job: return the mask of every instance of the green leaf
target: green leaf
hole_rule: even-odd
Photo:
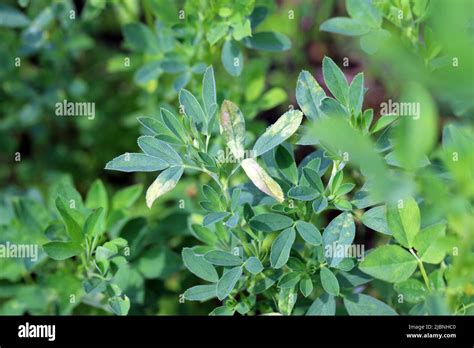
[[[298,128],[302,120],[303,114],[298,110],[291,110],[282,115],[279,119],[266,130],[265,133],[258,138],[253,148],[255,152],[255,156],[259,156],[277,146],[290,137]]]
[[[144,52],[152,54],[159,54],[159,48],[157,44],[158,42],[156,37],[154,33],[145,25],[141,23],[130,23],[125,25],[124,25],[122,29],[125,40],[128,46],[132,49],[140,52]]]
[[[204,255],[204,258],[212,264],[219,266],[237,266],[241,265],[243,261],[240,257],[225,251],[217,250],[213,250]]]
[[[110,161],[106,164],[105,169],[126,172],[151,172],[163,170],[169,166],[167,162],[155,157],[140,153],[126,153],[119,156]]]
[[[138,117],[137,119],[140,124],[147,130],[154,134],[155,135],[166,135],[173,136],[173,135],[165,124],[159,120],[155,118],[147,117]]]
[[[442,262],[446,255],[446,248],[444,244],[444,238],[445,234],[446,226],[445,224],[436,224],[425,228],[417,235],[414,241],[414,246],[416,250],[417,254],[422,261],[427,263],[434,264],[438,264]]]
[[[287,288],[291,288],[295,287],[298,283],[301,277],[301,275],[295,272],[289,272],[291,273],[286,273],[280,280],[278,283],[278,286],[283,289]]]
[[[195,254],[191,248],[183,248],[182,253],[183,262],[187,269],[200,278],[201,278],[210,282],[217,282],[219,279],[216,269],[212,265],[212,264],[205,260],[204,256]]]
[[[177,119],[175,115],[166,109],[164,108],[160,108],[160,113],[163,121],[165,125],[180,141],[184,143],[186,139],[186,133],[182,124],[180,120]]]
[[[143,188],[143,184],[136,184],[120,190],[117,192],[115,194],[112,201],[112,206],[114,210],[125,209],[130,208],[137,200],[140,196],[142,192]]]
[[[102,207],[104,208],[104,211],[107,211],[108,205],[108,201],[107,192],[105,187],[103,183],[100,179],[96,179],[91,186],[87,193],[86,199],[85,206],[90,209],[96,209]]]
[[[372,0],[347,0],[346,5],[347,11],[351,17],[369,25],[374,28],[380,27],[382,23],[382,15],[377,8],[373,5]]]
[[[216,44],[219,40],[225,36],[229,28],[228,24],[224,23],[217,23],[217,24],[213,26],[208,30],[206,34],[206,38],[210,45],[212,46]]]
[[[240,278],[242,274],[242,267],[235,267],[235,268],[228,270],[217,283],[217,296],[219,300],[225,299],[231,292]]]
[[[349,86],[346,79],[344,74],[334,61],[328,57],[323,58],[323,73],[324,79],[328,88],[334,97],[344,105],[347,106],[349,103]]]
[[[330,267],[335,267],[340,263],[344,257],[340,256],[336,256],[338,247],[349,247],[354,239],[355,233],[355,224],[352,215],[348,212],[343,212],[331,221],[324,231],[322,237],[323,244],[325,251],[332,251],[326,258]]]
[[[182,266],[182,262],[179,255],[166,246],[157,245],[150,248],[148,248],[145,252],[141,253],[136,263],[138,271],[142,274],[144,279],[163,279],[161,280],[169,279],[175,273],[181,270]]]
[[[371,133],[375,133],[387,127],[397,120],[399,118],[396,116],[389,115],[385,115],[381,117],[380,117],[374,125],[371,130]]]
[[[203,226],[209,226],[214,224],[225,219],[231,213],[227,212],[214,212],[205,216],[205,217],[203,221]]]
[[[413,255],[399,246],[395,245],[385,245],[374,250],[364,257],[363,261],[359,264],[359,269],[365,273],[382,280],[393,283],[401,282],[407,280],[413,273],[416,270],[417,262]]]
[[[321,245],[322,241],[322,237],[320,232],[319,231],[313,224],[303,221],[299,220],[301,221],[297,221],[295,225],[296,229],[300,235],[308,244],[313,245]]]
[[[130,302],[129,298],[125,295],[122,296],[117,296],[113,297],[108,300],[108,303],[112,310],[116,315],[119,315],[124,316],[128,314],[130,307]]]
[[[311,187],[315,189],[321,194],[323,194],[325,190],[323,183],[317,171],[307,167],[303,168],[303,176],[306,181]]]
[[[387,224],[392,233],[394,238],[402,245],[407,248],[412,248],[413,246],[414,240],[420,229],[420,213],[419,208],[416,202],[411,196],[407,198],[399,201],[398,204],[392,204],[387,207]]]
[[[335,276],[331,270],[326,267],[322,267],[324,268],[321,268],[320,277],[323,289],[329,294],[334,296],[338,296],[340,291],[339,284],[336,277]]]
[[[174,148],[167,143],[156,138],[152,136],[140,136],[137,141],[139,146],[145,154],[155,157],[167,163],[171,166],[182,165],[182,160],[178,153],[174,149]]]
[[[295,288],[288,288],[284,289],[280,289],[279,293],[278,294],[278,308],[281,314],[286,315],[291,315],[292,312],[297,300],[297,292]]]
[[[273,213],[264,213],[255,216],[251,218],[249,222],[250,226],[256,230],[264,232],[272,232],[282,230],[289,227],[293,224],[293,220],[287,216],[279,214]]]
[[[246,129],[245,128],[245,120],[238,106],[225,99],[221,107],[220,118],[220,132],[224,138],[226,146],[228,147],[235,159],[240,160],[244,158],[244,146]]]
[[[216,85],[214,75],[214,71],[212,66],[208,66],[204,74],[202,86],[202,94],[204,109],[207,116],[208,122],[208,133],[211,134],[213,129],[212,128],[211,120],[217,110],[218,104],[217,106],[216,91]]]
[[[380,28],[381,29],[372,30],[365,34],[360,37],[360,45],[363,51],[364,51],[368,54],[372,55],[379,51],[391,36],[390,32],[387,30]]]
[[[318,214],[319,214],[327,208],[328,204],[327,198],[324,196],[322,196],[313,201],[312,206],[314,212]]]
[[[288,197],[291,198],[302,201],[311,201],[315,199],[320,195],[318,191],[315,189],[311,187],[303,186],[293,186],[288,192]]]
[[[180,179],[183,173],[183,169],[180,165],[175,167],[171,167],[163,171],[159,175],[147,190],[146,195],[146,202],[148,207],[150,208],[155,200],[164,194],[172,190],[176,185]]]
[[[4,4],[0,4],[0,27],[13,28],[20,28],[25,27],[30,24],[30,20],[24,14],[13,7]]]
[[[209,312],[209,316],[233,316],[235,312],[235,309],[230,307],[226,305],[222,306],[220,306],[215,308],[210,314]]]
[[[179,94],[179,99],[180,105],[184,108],[184,112],[187,117],[196,125],[197,130],[202,132],[204,135],[208,135],[207,128],[207,119],[205,114],[201,106],[193,94],[186,90],[182,89]]]
[[[306,117],[307,117],[311,120],[315,120],[319,117],[323,117],[320,108],[321,101],[326,95],[324,91],[318,83],[311,74],[307,71],[303,70],[298,77],[296,89],[296,97],[298,104]]]
[[[279,184],[269,176],[267,172],[261,167],[255,159],[251,158],[245,158],[241,163],[242,168],[246,174],[252,182],[259,190],[276,199],[280,203],[284,201],[284,197],[283,192]]]
[[[364,73],[358,73],[353,79],[350,85],[349,90],[349,97],[350,105],[356,116],[361,112],[361,110],[363,104],[364,96]]]
[[[134,82],[138,84],[146,84],[151,81],[156,79],[161,75],[163,71],[161,67],[161,62],[159,61],[153,61],[151,62],[146,64],[142,66],[135,72],[134,77]]]
[[[216,234],[209,229],[197,224],[193,224],[191,227],[191,231],[196,238],[207,244],[212,246],[213,245],[217,242],[217,238]]]
[[[259,273],[263,270],[263,266],[261,262],[257,257],[253,256],[246,260],[244,265],[247,270],[248,271],[253,274],[255,275]]]
[[[423,283],[415,279],[408,279],[408,280],[395,284],[394,287],[395,291],[403,296],[403,300],[410,303],[417,303],[421,302],[425,300],[426,293],[426,289]]]
[[[84,227],[84,233],[86,236],[90,236],[94,237],[98,235],[102,232],[104,232],[105,226],[104,227],[105,219],[105,215],[104,208],[98,208],[89,215],[85,222]]]
[[[301,280],[299,284],[300,290],[304,297],[309,297],[313,290],[313,283],[309,275],[304,275]]]
[[[282,88],[278,87],[274,87],[264,93],[259,100],[258,107],[262,110],[268,110],[276,107],[280,105],[286,101],[288,97],[288,95],[286,91]]]
[[[195,286],[186,290],[184,293],[184,297],[186,300],[193,301],[206,301],[213,298],[217,296],[217,287],[216,283],[211,285],[201,285]]]
[[[291,41],[284,35],[280,33],[274,32],[258,32],[260,33],[255,33],[251,36],[247,37],[242,40],[243,43],[247,48],[259,50],[263,51],[278,52],[287,50],[291,48]]]
[[[226,40],[222,48],[221,55],[221,60],[223,65],[225,69],[230,75],[235,76],[239,76],[241,73],[244,65],[243,56],[236,42],[232,40]]]
[[[242,22],[235,25],[233,27],[232,35],[235,40],[239,41],[243,39],[245,37],[250,36],[252,35],[251,24],[249,19],[247,19]]]
[[[336,305],[334,296],[327,293],[325,293],[315,300],[309,308],[306,314],[308,316],[334,316],[336,311]]]
[[[386,215],[386,206],[378,206],[365,211],[361,218],[361,221],[364,225],[373,230],[385,234],[390,235],[393,233],[389,229],[387,224]]]
[[[363,23],[357,20],[346,17],[335,17],[327,20],[320,25],[320,30],[349,36],[358,36],[366,34],[370,31],[370,27]]]
[[[66,226],[66,230],[69,236],[74,243],[79,244],[83,241],[83,237],[82,229],[78,222],[73,216],[72,209],[66,205],[59,195],[56,200],[56,207],[58,211],[61,216],[63,221]]]
[[[297,167],[292,155],[285,146],[279,145],[274,153],[274,158],[279,170],[287,180],[288,179],[291,183],[296,184],[298,181],[298,174]]]
[[[271,247],[270,260],[272,267],[278,269],[283,267],[287,263],[290,253],[293,244],[296,236],[294,228],[287,228],[279,234],[273,243]]]
[[[351,294],[344,297],[344,305],[349,315],[398,315],[391,307],[384,303],[370,296],[363,294]]]
[[[72,242],[51,242],[44,245],[43,244],[43,248],[47,255],[53,259],[58,261],[67,259],[80,254],[82,252],[82,248],[79,244]]]

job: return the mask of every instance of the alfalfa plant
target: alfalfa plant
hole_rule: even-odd
[[[106,169],[125,171],[162,171],[145,193],[149,208],[154,201],[175,187],[185,170],[204,172],[212,180],[202,187],[202,217],[193,216],[190,226],[191,232],[202,244],[182,250],[183,263],[189,271],[208,283],[188,288],[183,295],[186,301],[206,301],[216,298],[223,303],[210,313],[216,315],[280,313],[284,314],[333,315],[337,312],[353,315],[394,315],[398,313],[435,313],[448,311],[443,295],[447,289],[445,273],[451,262],[448,256],[457,238],[446,236],[444,220],[428,226],[421,226],[418,202],[406,195],[399,199],[397,205],[385,202],[382,195],[392,193],[393,173],[387,169],[387,164],[402,165],[408,163],[391,156],[380,156],[393,150],[388,131],[397,121],[396,117],[386,116],[373,123],[373,110],[362,109],[365,91],[363,74],[358,74],[349,85],[342,72],[330,58],[324,58],[323,69],[325,82],[334,98],[327,96],[315,79],[307,72],[302,72],[297,83],[296,96],[302,111],[291,109],[283,115],[258,138],[249,152],[244,118],[237,105],[227,100],[222,101],[219,114],[212,66],[207,69],[203,81],[202,104],[189,92],[182,90],[179,97],[182,115],[178,116],[166,109],[161,109],[160,117],[138,119],[153,134],[139,137],[138,144],[143,153],[126,153],[108,162]],[[303,114],[316,123],[298,143],[320,146],[297,165],[294,158],[294,148],[288,141],[300,126]],[[356,232],[356,222],[383,234],[391,242],[366,254],[361,246],[353,244]],[[383,301],[360,292],[374,283],[374,278],[393,284]],[[338,136],[343,137],[339,142],[356,141],[356,149],[343,152],[332,144],[339,141]],[[360,168],[356,175],[346,169],[351,158]],[[237,174],[241,167],[252,183],[244,183]],[[378,138],[377,145],[371,144],[370,135]],[[329,213],[336,216],[326,223]],[[387,183],[381,185],[380,174]]]

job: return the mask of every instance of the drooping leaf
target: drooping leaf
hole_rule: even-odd
[[[255,186],[261,191],[274,198],[279,202],[283,202],[284,198],[283,192],[279,184],[269,176],[265,170],[259,165],[255,159],[251,158],[245,158],[241,163],[241,165],[244,170],[246,174]]]
[[[411,276],[416,269],[417,265],[417,262],[414,256],[399,246],[395,245],[386,245],[375,249],[367,255],[363,259],[359,266],[360,270],[378,279],[379,279],[394,283],[405,281]]]
[[[164,194],[172,190],[176,185],[181,177],[183,173],[183,168],[180,166],[173,166],[175,167],[170,167],[159,174],[155,180],[150,186],[147,190],[146,195],[146,202],[148,207],[150,208],[155,200]]]
[[[270,150],[276,146],[280,144],[291,136],[298,128],[302,120],[303,114],[298,110],[291,110],[282,115],[279,119],[266,130],[265,133],[258,138],[253,148],[255,152],[255,156],[259,156]]]
[[[287,228],[279,234],[277,238],[274,241],[271,248],[270,258],[271,266],[277,269],[281,268],[287,263],[293,243],[294,243],[296,235],[294,228]]]
[[[201,278],[210,282],[217,282],[219,279],[216,269],[212,265],[211,263],[205,260],[204,256],[196,254],[191,248],[183,248],[182,253],[183,262],[187,269],[200,278]]]

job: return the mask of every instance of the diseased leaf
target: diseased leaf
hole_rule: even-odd
[[[220,132],[224,138],[226,145],[237,160],[241,160],[244,156],[245,128],[245,120],[239,108],[235,104],[225,99],[221,107],[220,118]]]
[[[297,83],[296,92],[296,97],[298,104],[306,117],[308,117],[311,121],[323,116],[320,109],[321,100],[326,96],[325,92],[311,74],[307,71],[303,70],[299,75]]]
[[[359,266],[360,270],[378,279],[384,280],[388,282],[395,283],[401,282],[407,280],[413,273],[416,270],[417,262],[413,255],[399,246],[395,245],[386,245],[375,249],[367,255],[363,259]]]
[[[284,198],[283,192],[279,184],[269,176],[265,170],[259,165],[255,159],[251,158],[247,158],[242,161],[241,165],[244,170],[246,174],[255,186],[261,191],[274,198],[279,202],[283,202]]]
[[[274,241],[271,248],[270,258],[271,266],[277,269],[281,268],[287,263],[290,253],[293,244],[296,236],[294,228],[287,228],[279,234],[277,238]]]
[[[183,168],[180,166],[175,166],[167,169],[160,173],[153,183],[150,186],[147,190],[146,195],[146,202],[148,207],[151,208],[155,200],[164,194],[172,190],[176,185],[181,177],[183,173]]]
[[[253,148],[255,152],[255,156],[259,156],[270,150],[276,146],[280,144],[291,136],[298,128],[302,120],[303,114],[298,110],[290,110],[284,114],[273,124],[265,131],[265,133],[258,138]]]
[[[352,215],[348,212],[344,212],[333,219],[325,229],[322,236],[322,239],[327,261],[330,267],[335,267],[341,262],[344,257],[340,256],[338,252],[337,252],[339,248],[346,248],[351,245],[355,235],[355,224]]]

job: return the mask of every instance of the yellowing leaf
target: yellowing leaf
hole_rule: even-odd
[[[181,177],[183,173],[183,168],[180,166],[175,166],[167,169],[160,173],[153,183],[151,184],[146,193],[146,205],[150,208],[155,200],[164,194],[170,191],[174,188]]]
[[[269,176],[265,170],[252,158],[247,158],[249,159],[244,159],[241,163],[242,167],[249,178],[258,189],[270,196],[275,198],[278,202],[283,202],[284,198],[283,192],[279,184]]]
[[[224,138],[227,146],[236,159],[242,159],[244,155],[245,126],[245,120],[237,105],[225,99],[221,107],[220,120],[220,131]]]

